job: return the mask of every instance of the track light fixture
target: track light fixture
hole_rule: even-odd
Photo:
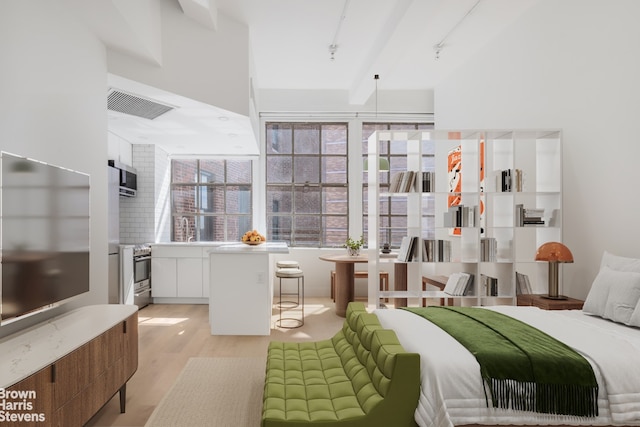
[[[479,4],[481,0],[477,0],[473,5],[465,14],[449,31],[438,43],[433,46],[435,54],[435,59],[438,60],[440,56],[442,50],[445,46],[445,42],[447,39],[462,23],[474,10]]]
[[[337,50],[338,46],[338,39],[342,24],[346,17],[346,14],[350,0],[345,0],[343,7],[334,36],[332,42],[329,46],[330,60],[333,61],[335,60],[335,54]]]
[[[335,55],[338,46],[336,44],[333,44],[329,45],[330,60],[333,61],[335,60]]]

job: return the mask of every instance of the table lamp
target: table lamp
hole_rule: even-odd
[[[546,261],[549,263],[548,276],[548,295],[542,295],[544,298],[560,300],[567,299],[567,297],[558,294],[558,263],[573,263],[573,256],[570,250],[564,245],[558,242],[547,242],[540,246],[537,250],[535,258],[536,261]]]

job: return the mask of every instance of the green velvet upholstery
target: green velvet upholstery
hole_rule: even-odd
[[[405,352],[393,331],[383,329],[375,315],[367,312],[363,303],[353,302],[348,305],[344,326],[332,339],[322,341],[301,343],[271,342],[268,352],[263,402],[262,427],[295,426],[395,427],[415,426],[414,415],[418,400],[420,385],[419,354]]]

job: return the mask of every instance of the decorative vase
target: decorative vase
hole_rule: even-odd
[[[352,248],[348,247],[347,250],[349,255],[352,256],[359,256],[360,252],[360,248]]]

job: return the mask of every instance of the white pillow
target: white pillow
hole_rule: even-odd
[[[637,304],[634,311],[633,312],[628,323],[628,325],[638,327],[640,327],[640,304]]]
[[[615,283],[610,287],[603,317],[619,323],[629,324],[630,320],[640,298],[640,273],[632,272],[624,272],[614,271]]]
[[[605,251],[603,254],[601,261],[601,269],[606,266],[614,270],[620,271],[635,272],[640,273],[640,259],[629,258],[620,256],[614,255]]]
[[[592,314],[602,317],[604,316],[607,301],[610,289],[616,280],[616,273],[620,273],[604,265],[600,270],[593,282],[590,290],[585,300],[583,307],[583,311]]]

